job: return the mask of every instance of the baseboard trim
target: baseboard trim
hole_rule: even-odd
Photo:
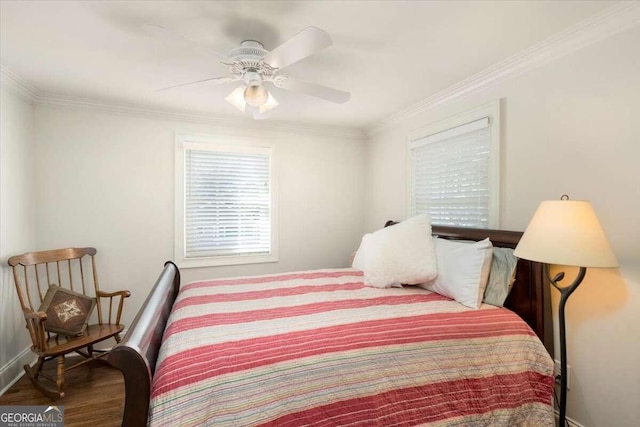
[[[24,365],[28,364],[33,366],[37,360],[37,356],[32,352],[30,347],[27,347],[0,369],[0,396],[4,395],[25,373],[23,367]],[[125,336],[129,329],[124,329],[121,336]],[[103,350],[109,351],[113,348],[110,347]]]
[[[569,427],[585,427],[585,426],[570,418],[571,417],[566,417],[566,421],[567,421]],[[555,417],[556,425],[558,424],[559,420],[559,413],[556,409],[554,412],[555,413]]]
[[[31,350],[29,346],[21,352],[1,368],[0,369],[0,395],[2,395],[14,384],[20,379],[24,373],[23,365],[27,364],[31,365],[36,362],[37,358],[35,354]]]

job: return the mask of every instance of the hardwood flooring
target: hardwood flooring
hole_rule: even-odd
[[[65,378],[65,398],[55,402],[44,396],[34,388],[30,381],[25,375],[8,390],[4,395],[0,396],[0,405],[47,405],[56,404],[64,407],[64,427],[115,427],[121,425],[124,405],[124,384],[121,372],[105,363],[96,361],[85,364],[66,373]],[[45,363],[45,371],[55,376],[56,360]]]

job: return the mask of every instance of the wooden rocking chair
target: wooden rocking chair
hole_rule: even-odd
[[[27,253],[9,258],[8,263],[12,268],[17,292],[32,341],[32,349],[38,356],[36,366],[24,365],[25,371],[35,387],[45,395],[55,400],[64,397],[64,372],[106,355],[107,351],[94,349],[94,344],[113,337],[117,343],[121,341],[120,334],[125,327],[120,323],[124,299],[130,296],[130,291],[121,291],[109,293],[100,291],[94,257],[97,251],[93,248],[69,248]],[[58,330],[51,325],[52,321],[73,319],[81,324],[74,325],[75,329],[71,332]],[[57,377],[54,378],[42,372],[44,362],[57,357]],[[65,355],[75,351],[85,359],[69,367],[65,367]],[[97,323],[86,325],[94,305],[97,309]],[[90,269],[92,273],[90,279],[85,281],[85,273]],[[53,384],[49,387],[41,381],[46,380]],[[108,317],[104,309],[108,306]],[[49,310],[40,311],[41,306]],[[58,319],[57,314],[63,315]],[[61,298],[56,297],[57,292]],[[50,318],[47,323],[48,313]]]

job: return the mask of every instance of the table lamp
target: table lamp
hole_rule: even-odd
[[[554,277],[550,278],[548,265],[544,269],[551,284],[560,292],[559,315],[559,334],[561,353],[560,389],[561,393],[559,408],[559,426],[565,427],[566,417],[567,383],[567,367],[565,325],[565,305],[567,300],[584,279],[587,267],[606,268],[617,267],[618,263],[592,207],[589,201],[574,201],[564,194],[559,201],[543,201],[539,206],[516,248],[514,253],[517,257],[546,264],[554,264],[579,267],[579,271],[572,284],[562,287],[558,284],[564,277],[564,272],[560,272]]]

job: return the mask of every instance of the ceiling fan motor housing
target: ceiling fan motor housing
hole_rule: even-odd
[[[229,82],[237,82],[238,86],[225,99],[244,113],[246,105],[259,108],[259,117],[254,113],[254,118],[264,118],[265,113],[279,104],[263,84],[268,82],[272,87],[285,89],[290,91],[303,93],[337,103],[343,103],[349,100],[350,93],[311,83],[306,83],[284,75],[278,74],[284,68],[303,59],[332,44],[332,40],[327,32],[311,25],[271,51],[266,50],[261,42],[253,40],[245,40],[227,56],[208,50],[217,56],[222,58],[221,63],[229,68],[230,76],[212,78],[176,85],[159,90],[170,89],[198,83],[223,84]],[[184,41],[189,39],[183,36],[173,34],[165,28],[157,25],[145,25],[146,30],[158,35]]]
[[[247,87],[252,86],[260,86],[262,83],[262,78],[260,74],[256,70],[250,69],[245,71],[243,76],[242,77],[242,78],[244,82]]]
[[[230,53],[229,57],[235,61],[250,60],[259,61],[269,52],[264,49],[263,45],[259,42],[251,40],[246,40],[241,43],[240,47],[233,49]]]
[[[237,77],[245,81],[248,86],[250,82],[254,82],[257,80],[255,74],[259,75],[259,81],[272,78],[277,70],[262,61],[268,52],[259,41],[246,40],[241,43],[241,46],[231,51],[229,56],[233,61],[229,66],[230,72]]]

